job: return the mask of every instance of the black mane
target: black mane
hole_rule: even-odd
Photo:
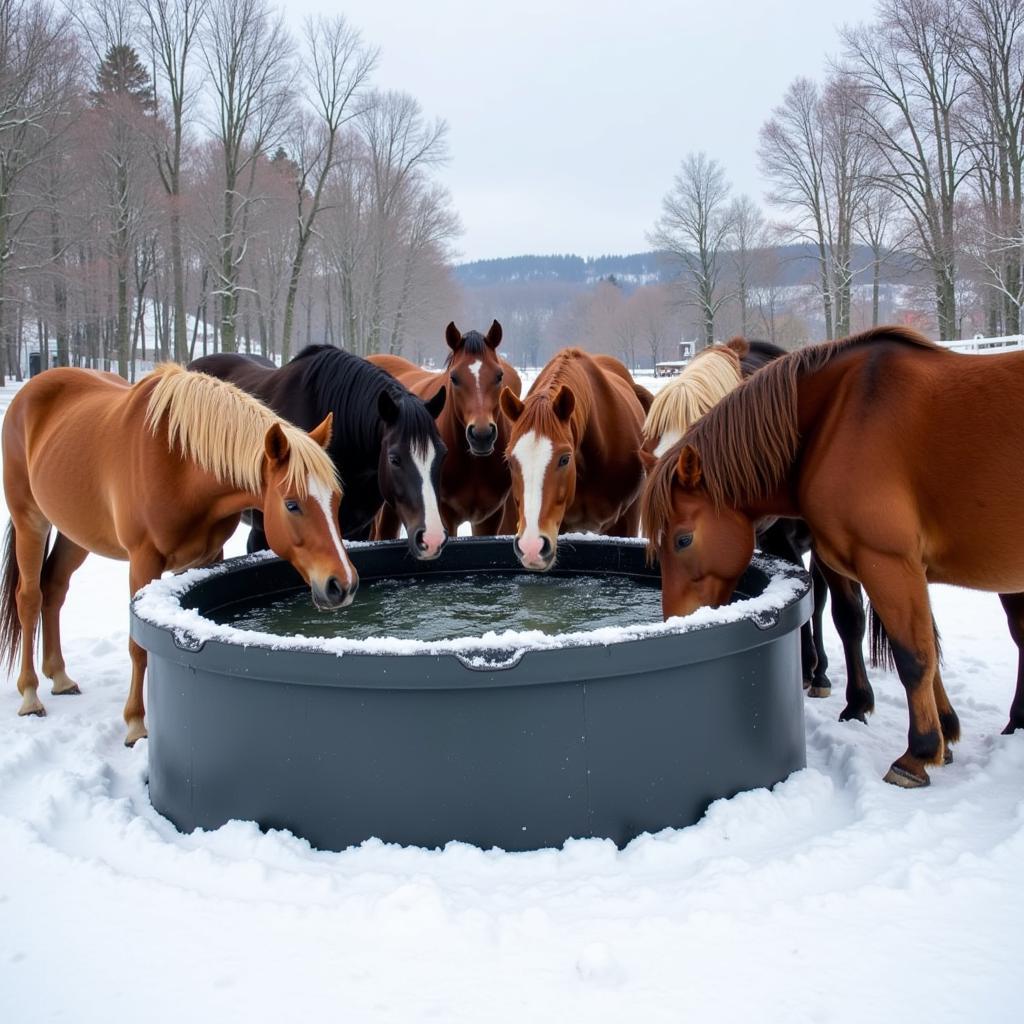
[[[487,349],[486,341],[483,335],[474,329],[464,334],[459,351],[464,351],[471,355],[482,355],[486,353]],[[451,350],[445,364],[446,368],[450,367],[454,358],[457,353]]]

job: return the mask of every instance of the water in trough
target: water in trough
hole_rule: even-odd
[[[625,576],[568,576],[487,572],[472,574],[434,574],[420,578],[388,578],[364,582],[350,608],[326,613],[314,608],[306,589],[265,604],[233,606],[210,614],[216,621],[241,628],[281,635],[298,634],[311,637],[343,636],[352,640],[387,635],[427,641],[480,635],[490,630],[539,630],[549,634],[661,621],[661,598],[657,579],[646,580]]]

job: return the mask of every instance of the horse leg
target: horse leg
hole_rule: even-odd
[[[640,517],[640,504],[638,500],[633,502],[612,526],[609,536],[620,537],[637,537],[639,533]]]
[[[42,603],[40,580],[50,525],[39,512],[34,515],[19,515],[16,520],[12,517],[15,533],[15,553],[19,576],[16,598],[17,612],[21,630],[21,664],[16,687],[23,698],[18,715],[46,715],[46,710],[38,698],[39,681],[34,662],[35,634],[39,621]]]
[[[1015,694],[1011,704],[1009,721],[1002,734],[1010,734],[1019,729],[1024,729],[1024,593],[999,594],[1007,617],[1011,636],[1018,649],[1018,673]]]
[[[147,663],[147,651],[133,640],[129,639],[129,653],[132,664],[131,684],[123,715],[127,728],[124,744],[130,748],[140,739],[146,736],[143,684]],[[160,576],[167,564],[160,553],[152,549],[136,549],[130,555],[130,593],[133,597],[143,586]]]
[[[764,553],[781,558],[804,569],[803,554],[795,536],[795,525],[790,521],[779,520],[758,534],[757,541],[758,546]],[[806,621],[800,628],[803,688],[808,691],[813,685],[817,662],[817,657],[811,623]],[[815,593],[815,605],[818,598]],[[828,696],[828,693],[818,695]]]
[[[60,637],[60,612],[65,601],[71,576],[81,565],[88,555],[88,551],[69,540],[65,535],[58,533],[53,547],[44,565],[42,575],[42,670],[44,675],[52,681],[52,693],[56,695],[79,694],[79,685],[67,675]]]
[[[384,503],[376,515],[370,539],[377,540],[393,540],[398,538],[401,525],[398,515],[390,504]]]
[[[941,678],[941,671],[937,664],[933,684],[936,704],[944,741],[944,764],[950,764],[953,760],[951,745],[960,740],[960,726],[958,717],[950,702]]]
[[[828,661],[824,646],[822,625],[825,605],[828,598],[828,587],[826,579],[821,570],[819,561],[812,551],[810,569],[813,587],[813,606],[812,615],[809,625],[809,641],[812,647],[810,656],[813,669],[810,685],[807,690],[808,697],[817,698],[825,698],[831,696],[831,682],[827,674]]]
[[[251,527],[246,546],[247,553],[252,553],[265,550],[269,550],[270,546],[263,528],[263,520],[262,513],[257,510],[252,510],[251,517]]]
[[[832,601],[832,620],[843,644],[846,666],[847,681],[846,692],[846,705],[839,717],[839,721],[858,720],[866,723],[866,716],[874,711],[874,696],[868,677],[863,655],[863,642],[866,626],[866,618],[861,589],[856,582],[836,572],[816,557],[815,565],[827,585]]]
[[[485,536],[489,537],[498,535],[504,516],[504,504],[490,515],[479,521],[471,524],[473,536]]]
[[[922,568],[908,566],[905,560],[885,557],[872,552],[855,567],[871,602],[885,629],[897,671],[907,696],[909,716],[908,749],[891,766],[884,781],[907,788],[926,786],[930,782],[925,766],[929,764],[942,764],[944,759],[944,739],[936,701],[934,680],[937,667],[937,649],[926,579]]]
[[[515,499],[511,491],[508,492],[502,507],[502,517],[498,530],[498,534],[503,536],[514,535],[516,532],[518,524],[518,511]]]

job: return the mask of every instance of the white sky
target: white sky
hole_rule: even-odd
[[[837,52],[839,25],[871,19],[875,0],[702,0],[518,0],[510,3],[481,0],[347,0],[337,5],[321,0],[287,0],[288,20],[297,30],[305,13],[340,11],[383,51],[375,83],[413,93],[429,116],[448,120],[451,161],[439,174],[451,190],[465,230],[457,246],[463,259],[570,252],[588,256],[641,251],[681,160],[688,151],[702,149],[722,163],[735,190],[763,200],[764,183],[757,172],[757,131],[796,75],[820,76],[827,55]]]

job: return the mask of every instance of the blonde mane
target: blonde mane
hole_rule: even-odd
[[[739,356],[731,349],[724,346],[716,346],[701,353],[674,379],[656,394],[643,426],[644,437],[658,439],[671,430],[683,434],[741,382],[742,378]]]
[[[301,498],[306,497],[310,479],[332,490],[340,487],[336,469],[324,450],[306,432],[277,416],[272,410],[234,385],[199,372],[190,372],[173,363],[160,364],[139,386],[152,388],[147,408],[146,424],[155,435],[165,415],[169,450],[176,449],[220,480],[249,493],[260,494],[263,489],[264,441],[268,430],[275,424],[281,426],[290,448],[285,486]]]

